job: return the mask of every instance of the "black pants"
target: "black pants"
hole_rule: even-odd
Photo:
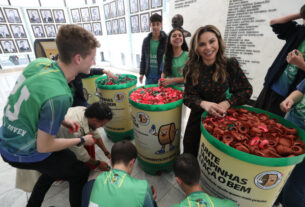
[[[283,97],[275,92],[270,88],[266,87],[264,87],[256,101],[254,107],[262,109],[273,113],[283,117],[285,116],[285,114],[280,108],[280,104],[284,99],[285,101],[285,97]]]
[[[201,134],[200,123],[201,125],[201,116],[204,110],[198,109],[192,109],[192,110],[189,117],[186,128],[183,141],[184,151],[184,153],[190,153],[197,157],[198,153],[200,140]]]
[[[69,199],[71,207],[81,207],[81,199],[82,189],[88,178],[90,170],[88,166],[84,163],[78,160],[73,153],[69,150],[63,150],[56,152],[52,153],[49,157],[42,161],[33,163],[28,163],[10,162],[3,158],[7,162],[12,166],[17,168],[24,169],[29,169],[36,170],[42,173],[34,187],[33,191],[27,205],[29,207],[40,207],[44,199],[45,195],[51,186],[53,182],[57,179],[65,180],[69,182]]]

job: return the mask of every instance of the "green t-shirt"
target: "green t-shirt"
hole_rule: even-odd
[[[171,206],[174,207],[237,207],[237,204],[230,200],[226,199],[221,199],[209,196],[208,194],[198,191],[197,192],[193,192],[187,196],[187,198],[182,201],[178,204]]]
[[[284,97],[285,97],[290,94],[288,94],[290,86],[293,82],[295,78],[298,71],[298,67],[292,64],[288,64],[282,75],[280,77],[272,86],[272,89],[280,95]],[[299,46],[298,49],[303,55],[305,52],[305,40],[303,40]],[[305,57],[304,55],[304,59],[305,61]]]
[[[61,96],[65,96],[69,97],[69,103],[66,108],[63,113],[67,111],[73,100],[68,84],[63,72],[56,62],[54,62],[46,58],[38,58],[30,63],[25,69],[18,79],[14,88],[11,92],[6,106],[4,110],[3,123],[3,137],[1,137],[1,142],[2,148],[8,155],[12,155],[19,158],[19,162],[23,159],[34,159],[35,156],[39,157],[40,155],[36,149],[36,140],[38,127],[38,123],[42,106],[48,100],[54,97]]]
[[[123,206],[126,207],[143,207],[144,205],[145,199],[147,195],[149,187],[147,181],[143,180],[139,180],[131,177],[130,175],[125,172],[121,170],[116,169],[112,169],[111,171],[100,174],[95,181],[92,190],[90,198],[89,206],[104,207],[102,206],[113,207]]]
[[[157,58],[157,52],[159,44],[159,40],[157,41],[150,39],[150,67],[149,71],[148,78],[153,79],[157,79],[159,78],[159,74]]]
[[[189,52],[185,51],[178,57],[174,57],[172,60],[172,73],[167,76],[167,77],[171,78],[176,77],[183,77],[183,69],[186,62],[188,58],[188,53]]]

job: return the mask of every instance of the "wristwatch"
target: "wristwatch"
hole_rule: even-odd
[[[79,137],[80,138],[80,142],[75,146],[82,146],[85,142],[85,140],[83,136]]]

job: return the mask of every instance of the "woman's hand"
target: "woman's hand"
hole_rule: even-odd
[[[219,105],[223,107],[225,111],[226,113],[227,111],[230,107],[231,106],[229,102],[226,100],[219,103]]]
[[[173,84],[173,80],[170,78],[163,78],[162,80],[162,77],[159,81],[159,85],[164,86],[172,85]]]
[[[205,101],[201,101],[200,106],[200,107],[206,111],[210,114],[216,117],[223,117],[225,115],[226,111],[224,107],[219,104],[212,102]]]

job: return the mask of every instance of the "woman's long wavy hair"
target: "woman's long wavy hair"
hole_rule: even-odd
[[[182,43],[181,47],[183,51],[188,51],[188,47],[184,37],[183,32],[180,28],[175,28],[173,29],[172,29],[168,36],[167,41],[167,43],[165,51],[165,56],[164,69],[164,73],[167,75],[171,75],[172,73],[172,67],[173,53],[173,49],[172,45],[170,41],[172,34],[176,31],[178,31],[182,33],[183,39],[183,45]]]
[[[191,40],[191,48],[190,48],[188,61],[186,63],[186,69],[187,69],[185,77],[185,83],[187,80],[191,80],[191,84],[194,86],[198,85],[198,78],[200,73],[200,69],[206,67],[197,49],[199,46],[199,39],[202,34],[206,32],[211,32],[215,34],[218,40],[219,48],[219,49],[216,55],[216,59],[215,63],[216,69],[212,77],[213,81],[218,82],[219,80],[222,84],[226,79],[228,74],[227,75],[226,69],[227,59],[224,55],[225,49],[225,45],[223,40],[219,31],[215,26],[211,25],[206,25],[206,26],[198,28],[193,36]]]

